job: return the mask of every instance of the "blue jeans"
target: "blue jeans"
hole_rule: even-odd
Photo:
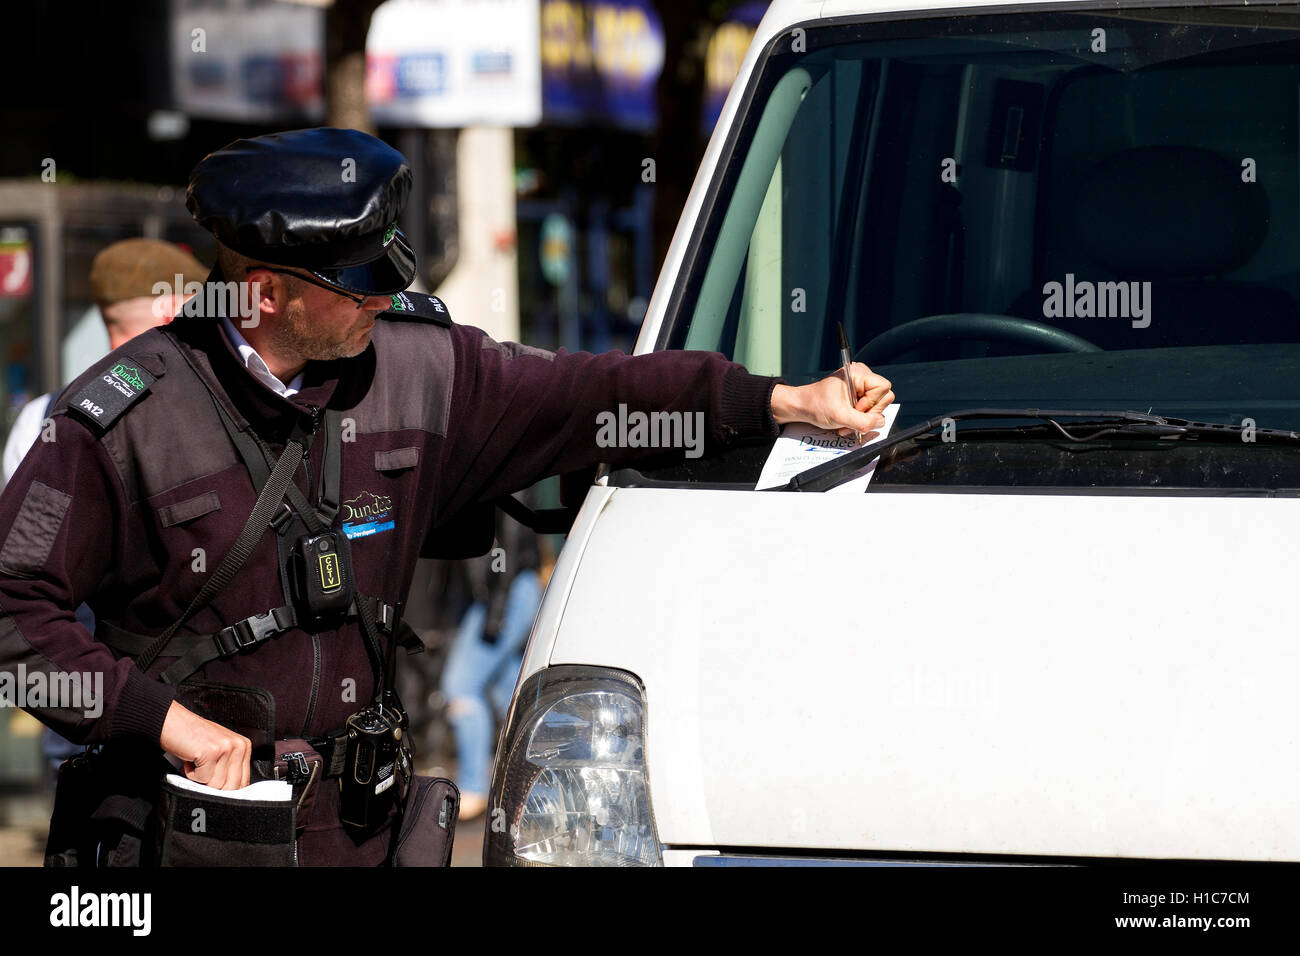
[[[536,570],[524,570],[511,583],[500,635],[493,645],[482,640],[487,608],[481,603],[475,603],[465,613],[443,670],[441,686],[448,703],[448,717],[456,737],[458,761],[458,784],[465,793],[487,794],[493,749],[494,710],[503,717],[522,663],[522,650],[540,602],[540,581]]]
[[[60,766],[65,760],[85,751],[86,745],[78,745],[67,740],[47,727],[42,734],[42,752],[47,764],[51,781],[56,785]],[[83,603],[77,609],[75,613],[77,620],[93,634],[95,630],[95,615],[88,605]]]

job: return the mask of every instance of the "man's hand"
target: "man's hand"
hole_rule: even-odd
[[[889,381],[873,372],[864,364],[855,362],[850,367],[855,392],[854,403],[850,405],[842,371],[809,385],[797,387],[778,384],[773,390],[771,404],[774,418],[780,426],[790,422],[802,422],[828,429],[836,429],[840,435],[877,430],[884,425],[883,411],[895,398]]]
[[[166,716],[160,740],[163,750],[183,760],[185,777],[218,789],[236,789],[248,786],[250,781],[251,740],[197,715],[173,700]]]

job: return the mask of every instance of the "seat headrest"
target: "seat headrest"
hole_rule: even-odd
[[[1268,199],[1261,183],[1242,181],[1242,167],[1210,150],[1195,147],[1158,146],[1127,149],[1102,160],[1086,174],[1079,189],[1074,215],[1084,246],[1096,262],[1122,277],[1148,279],[1209,276],[1229,272],[1245,264],[1259,249],[1267,233],[1269,214]]]

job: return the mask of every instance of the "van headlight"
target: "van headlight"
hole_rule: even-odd
[[[484,865],[658,866],[663,864],[651,808],[645,760],[644,697],[640,681],[626,672],[586,666],[563,665],[545,669],[527,680],[516,695],[498,753],[491,790],[493,797],[484,848]]]

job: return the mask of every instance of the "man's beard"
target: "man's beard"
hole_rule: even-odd
[[[287,304],[282,321],[276,324],[271,333],[271,338],[274,348],[281,354],[292,354],[307,360],[329,360],[352,357],[359,354],[365,350],[368,340],[364,340],[359,347],[350,343],[351,333],[337,341],[322,338],[322,327],[313,324],[300,299],[294,299]],[[358,312],[358,317],[366,313]]]

